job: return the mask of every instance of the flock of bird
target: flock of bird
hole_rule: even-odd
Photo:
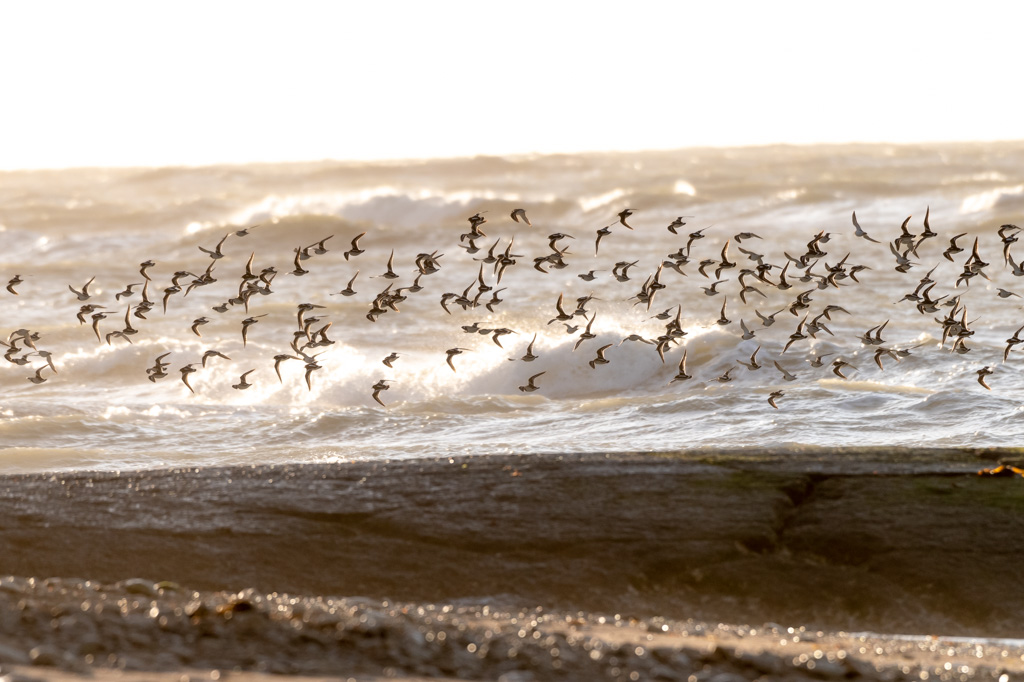
[[[630,307],[652,312],[655,301],[679,294],[676,284],[693,275],[703,278],[702,294],[722,299],[717,326],[739,329],[741,340],[750,340],[779,322],[775,317],[788,312],[796,321],[775,358],[765,359],[768,349],[761,345],[723,373],[705,378],[704,383],[729,383],[736,371],[758,372],[770,362],[783,382],[799,379],[790,358],[802,351],[812,367],[827,367],[835,377],[846,380],[857,367],[835,353],[816,354],[811,341],[834,333],[828,328],[835,315],[852,313],[835,303],[814,307],[814,294],[862,284],[858,275],[887,266],[876,260],[869,265],[851,262],[851,255],[827,252],[834,233],[818,230],[795,255],[784,251],[785,262],[773,264],[751,246],[763,237],[751,232],[739,232],[714,246],[714,257],[697,258],[695,247],[710,228],[686,230],[688,216],[680,216],[667,225],[668,232],[679,237],[678,248],[644,267],[639,260],[617,260],[609,269],[579,268],[578,279],[588,283],[610,271],[604,279],[632,289],[632,296],[624,299]],[[980,251],[978,237],[968,246],[965,232],[943,240],[930,226],[930,210],[925,213],[922,232],[912,232],[907,217],[894,239],[882,242],[869,235],[852,214],[853,238],[874,244],[887,243],[891,269],[917,280],[899,301],[934,319],[940,348],[959,354],[969,353],[973,330],[964,294],[977,276],[988,280],[991,266]],[[208,259],[205,268],[175,271],[166,287],[155,283],[149,272],[157,263],[151,259],[139,263],[139,281],[128,284],[109,301],[98,302],[91,291],[95,276],[79,287],[68,285],[80,325],[90,325],[98,343],[131,342],[149,314],[171,314],[175,298],[216,283],[215,268],[227,255],[225,247],[249,235],[258,225],[230,231],[213,247],[197,246]],[[569,246],[584,240],[559,231],[546,236],[547,251],[530,259],[516,252],[515,235],[489,243],[487,218],[480,212],[468,217],[469,229],[452,235],[452,244],[474,260],[475,277],[464,290],[440,292],[439,305],[447,315],[460,310],[475,315],[494,314],[508,288],[499,286],[511,267],[533,267],[539,278],[570,267],[574,255]],[[569,302],[560,294],[543,329],[558,324],[574,339],[573,352],[591,342],[597,346],[587,364],[593,371],[610,362],[609,350],[628,341],[649,345],[667,365],[666,356],[682,345],[670,384],[690,381],[683,315],[699,292],[690,291],[662,311],[648,317],[664,323],[657,333],[634,333],[598,346],[597,312],[588,307],[598,298],[592,293]],[[299,303],[295,309],[296,324],[286,348],[272,358],[277,380],[283,382],[281,364],[292,360],[303,363],[305,384],[310,391],[324,350],[336,342],[328,336],[333,323],[317,312],[328,308],[325,303]],[[429,277],[442,270],[444,254],[438,250],[416,254],[405,285],[395,286],[404,275],[396,271],[394,249],[378,276],[389,283],[373,295],[364,317],[372,323],[384,315],[400,313],[399,303],[428,289]],[[250,304],[274,292],[272,286],[280,273],[275,266],[256,268],[252,252],[229,298],[211,308],[218,314],[237,308],[246,311],[239,330],[245,348],[251,328],[268,314],[250,314]],[[21,328],[7,336],[5,360],[20,366],[41,359],[29,381],[39,385],[58,372],[53,352],[39,347],[40,333]],[[206,350],[202,356],[172,370],[171,351],[160,354],[146,370],[146,377],[154,383],[177,373],[190,392],[196,393],[189,378],[212,362],[231,359],[219,350]],[[882,338],[890,319],[870,326],[859,338],[860,348],[869,348],[879,371],[908,357],[919,346],[897,347]],[[937,295],[933,266],[921,277],[910,274],[926,256],[930,240],[944,247],[940,256],[962,268],[958,278]],[[295,248],[288,277],[308,275],[315,259],[336,251],[332,234],[312,244]],[[1024,276],[1024,263],[1015,260],[1011,249],[1024,229],[1005,223],[996,232],[1001,243],[1003,264],[1015,277]],[[596,258],[615,229],[634,231],[629,207],[594,233],[593,254]],[[475,323],[460,326],[466,335],[484,335],[502,349],[502,338],[515,333],[525,339],[529,332]],[[347,262],[366,259],[362,232],[349,240],[340,255]],[[730,320],[728,308],[738,298],[741,306],[752,307],[758,322]],[[509,216],[515,228],[533,235],[534,227],[524,208],[516,208]],[[526,394],[542,390],[546,370],[530,374],[518,389]],[[369,397],[384,407],[382,395],[397,380],[383,377],[369,388]],[[770,313],[763,309],[771,292],[788,292],[786,305]],[[467,345],[444,350],[444,362],[455,373],[457,356],[474,349]],[[1024,341],[1022,324],[1006,341],[1003,362]],[[535,332],[521,356],[509,360],[530,363],[538,359]],[[356,270],[341,289],[331,296],[354,297],[360,270]],[[994,368],[990,363],[975,371],[977,382],[986,389]],[[187,327],[199,339],[210,314],[194,318]],[[232,389],[248,390],[253,367],[241,374]],[[391,351],[381,362],[391,371],[403,354]],[[771,390],[767,403],[777,410],[785,390]],[[13,296],[24,279],[16,274],[5,287]],[[995,295],[1006,300],[1020,295],[1000,287]],[[648,267],[642,278],[630,273]],[[111,312],[124,304],[124,313]]]

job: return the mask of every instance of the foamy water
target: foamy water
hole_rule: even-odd
[[[1024,283],[1005,265],[998,227],[1006,223],[1024,224],[1024,145],[953,145],[935,148],[860,146],[498,158],[373,165],[321,163],[195,169],[82,170],[0,174],[3,277],[24,279],[15,296],[0,288],[5,335],[23,329],[36,333],[35,347],[51,352],[58,373],[41,369],[40,385],[28,381],[46,361],[17,343],[24,364],[1,363],[0,470],[180,466],[514,452],[675,450],[693,447],[1020,446],[1024,434],[1024,345],[1003,360],[1005,341],[1024,323],[1021,297],[997,295],[999,289],[1024,293]],[[792,264],[786,275],[794,286],[787,291],[746,278],[766,295],[740,300],[737,271],[755,265],[737,246],[763,255],[774,282],[786,260],[800,255],[818,231],[832,233],[812,276],[849,255],[845,264],[870,266],[838,288],[802,281]],[[934,267],[932,297],[960,297],[973,333],[963,354],[941,347],[942,327],[935,321],[951,309],[921,315],[911,301],[898,302]],[[290,353],[302,302],[333,344],[305,349],[319,364],[307,386],[305,360],[280,363],[281,381],[274,372],[274,355]],[[373,323],[366,317],[374,298],[390,284],[392,290],[411,286],[419,253],[441,253],[438,271]],[[900,274],[889,246],[903,222],[918,235],[926,209],[936,237],[919,246],[915,266]],[[690,231],[708,228],[693,242],[684,276],[665,267],[651,308],[634,298],[665,259],[686,245]],[[441,295],[478,292],[481,262],[492,245],[519,255],[498,282],[492,264],[483,264],[483,284],[491,288],[466,310]],[[251,253],[254,271],[276,267],[270,294],[214,311],[235,296]],[[823,321],[832,333],[785,345],[806,312],[812,320],[827,304],[846,308]],[[701,290],[713,281],[697,272],[701,260],[719,259],[728,239],[736,267],[722,272],[721,294]],[[143,282],[139,263],[153,259],[149,296],[155,303],[145,320],[134,316],[141,289],[117,301],[127,284]],[[881,370],[873,359],[876,348],[859,339],[868,329],[885,323],[884,348],[914,349],[900,361],[884,356]],[[201,275],[212,262],[214,282],[162,300],[177,270]],[[683,334],[666,347],[663,362],[654,345],[622,340],[635,334],[651,341],[677,313]],[[989,280],[974,278],[955,287],[976,237]],[[558,242],[565,269],[534,270],[534,259],[551,253],[549,234],[572,235]],[[578,298],[593,295],[572,334],[555,317],[558,297],[571,315]],[[329,238],[326,252],[300,262],[309,274],[294,276],[294,250]],[[480,212],[486,219],[476,254],[466,253],[468,218]],[[168,376],[155,382],[146,379],[155,358],[167,352]],[[798,293],[810,291],[810,307],[794,316],[787,309]],[[98,341],[83,303],[102,305]],[[499,338],[463,331],[462,325],[514,331]],[[615,263],[636,261],[625,282],[611,276]],[[830,371],[839,357],[855,367],[845,381]],[[850,213],[881,244],[855,238]],[[941,257],[952,236],[965,248],[951,262]],[[123,329],[125,312],[138,332],[126,338],[106,335]],[[373,384],[389,379],[382,406],[372,399]],[[673,382],[683,352],[692,379]],[[88,302],[70,292],[95,277]],[[194,362],[198,371],[190,375],[191,394],[178,369]],[[514,221],[511,210],[524,207],[533,227]],[[749,371],[746,362],[758,344],[761,370]],[[197,247],[212,250],[229,233],[216,262]],[[756,315],[784,311],[765,329]],[[396,280],[382,277],[393,249]],[[345,260],[353,236],[365,252]],[[977,371],[986,366],[991,392],[979,385]],[[595,256],[595,239],[600,228],[612,226]],[[573,349],[590,319],[594,336]],[[259,315],[242,344],[242,320]],[[533,363],[520,360],[536,333]],[[798,377],[786,382],[773,364],[776,361]],[[679,215],[688,223],[673,235],[667,228]],[[627,220],[634,231],[617,222],[623,208],[635,211]],[[200,338],[190,330],[195,319],[206,316]],[[251,389],[232,389],[247,370]],[[358,271],[350,297],[337,295]],[[537,392],[519,391],[537,373]],[[591,368],[599,347],[609,363]],[[773,391],[784,391],[773,410],[767,399]],[[400,355],[390,369],[381,362],[393,351]],[[198,365],[206,350],[225,354]],[[739,320],[757,335],[743,340]],[[452,358],[451,371],[445,350],[468,349]],[[738,242],[734,236],[751,231],[760,236]],[[485,309],[495,289],[503,301]],[[727,325],[717,323],[727,299]],[[821,368],[808,359],[828,353]]]

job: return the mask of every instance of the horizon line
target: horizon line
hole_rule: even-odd
[[[610,155],[623,154],[666,154],[691,151],[755,150],[782,147],[792,148],[879,147],[934,147],[979,146],[999,144],[1013,145],[1024,144],[1024,137],[1010,139],[907,141],[775,142],[728,145],[710,144],[660,148],[618,149],[593,149],[569,151],[535,151],[525,152],[458,154],[431,156],[383,156],[375,158],[343,158],[333,157],[281,159],[271,160],[263,159],[157,163],[151,164],[129,163],[91,164],[60,166],[26,166],[8,167],[0,165],[0,173],[21,173],[102,170],[131,170],[196,169],[222,167],[315,164],[331,164],[356,166],[369,165],[390,165],[404,163],[419,164],[444,161],[465,161],[487,158],[515,160],[562,156]]]

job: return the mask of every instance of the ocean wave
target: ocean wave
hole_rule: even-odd
[[[1000,187],[969,195],[962,200],[959,213],[967,215],[991,211],[1006,203],[1008,199],[1020,199],[1024,193],[1024,184]]]

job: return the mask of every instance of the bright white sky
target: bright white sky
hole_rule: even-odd
[[[184,164],[325,159],[360,160],[595,150],[629,150],[781,143],[1024,139],[1024,42],[1024,2],[859,2],[482,2],[258,2],[252,1],[94,2],[3,2],[0,15],[0,168]]]

